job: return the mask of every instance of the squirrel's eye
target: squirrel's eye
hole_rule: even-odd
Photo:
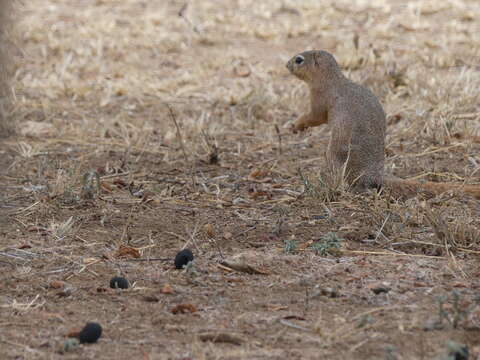
[[[295,60],[294,60],[296,64],[300,65],[301,64],[304,62],[304,57],[300,55],[296,56]]]

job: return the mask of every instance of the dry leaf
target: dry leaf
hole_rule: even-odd
[[[247,77],[251,74],[251,70],[250,69],[247,65],[242,62],[241,62],[234,66],[234,67],[233,71],[236,77]]]
[[[220,264],[217,264],[217,267],[228,272],[234,272],[234,270],[228,267],[224,266]]]
[[[81,330],[80,328],[76,328],[71,330],[66,334],[66,337],[71,338],[78,338],[79,336],[79,334]]]
[[[102,254],[102,258],[106,260],[113,260],[114,256],[114,253],[110,251],[108,252],[106,252]]]
[[[271,274],[265,271],[259,270],[248,264],[244,263],[236,263],[224,261],[221,261],[220,264],[227,267],[240,272],[244,272],[250,274],[268,275]]]
[[[388,293],[391,289],[391,288],[388,283],[382,282],[380,283],[378,283],[370,284],[368,287],[373,293],[377,295],[381,293]]]
[[[41,312],[39,312],[39,314],[43,319],[60,321],[60,322],[64,323],[65,321],[65,320],[60,313],[55,313],[43,311]]]
[[[113,179],[113,184],[117,186],[119,188],[124,188],[128,186],[128,184],[123,180],[119,178],[118,178],[114,180]]]
[[[105,293],[110,292],[110,288],[102,287],[97,287],[96,290],[97,293]]]
[[[26,243],[21,245],[17,248],[20,249],[28,249],[33,247],[29,244]]]
[[[259,190],[252,193],[251,193],[250,197],[255,200],[256,200],[262,197],[267,197],[265,198],[271,199],[272,196],[271,195],[269,192],[261,190]]]
[[[171,312],[174,314],[178,314],[193,313],[197,311],[197,308],[192,304],[179,304],[172,308]]]
[[[236,278],[223,276],[223,280],[227,281],[225,282],[236,283],[244,283],[244,280],[240,278]],[[234,271],[228,268],[224,268],[229,270],[226,271]]]
[[[314,241],[312,240],[310,240],[300,245],[298,248],[299,251],[305,250],[306,248],[313,244]]]
[[[227,333],[205,333],[199,335],[199,339],[202,341],[209,341],[217,343],[229,343],[237,345],[241,345],[244,341],[241,337]]]
[[[174,290],[171,285],[167,283],[168,284],[165,284],[161,290],[161,293],[164,294],[173,294],[174,292]]]
[[[67,285],[69,286],[66,286],[60,291],[56,293],[57,296],[62,297],[67,297],[71,295],[75,289],[74,288],[74,287]]]
[[[159,298],[154,295],[147,295],[143,297],[143,300],[147,302],[159,302]]]
[[[56,280],[49,282],[49,287],[53,289],[60,289],[65,287],[66,285],[66,283],[62,281]]]
[[[85,258],[82,260],[84,264],[88,265],[98,261],[98,259],[96,258]]]
[[[155,195],[155,193],[147,190],[143,192],[142,197],[142,203],[147,203],[152,202]]]
[[[265,306],[268,310],[273,311],[287,310],[289,308],[286,306],[279,305],[273,304],[266,304]]]
[[[38,226],[29,226],[27,229],[28,232],[38,232],[42,234],[50,232],[46,228]]]
[[[141,256],[140,252],[136,249],[132,247],[127,246],[122,244],[119,248],[115,254],[116,257],[125,257],[140,258]]]
[[[465,282],[458,281],[454,283],[453,282],[452,287],[459,288],[467,288],[470,286]]]
[[[255,168],[257,169],[252,170],[248,177],[250,181],[251,180],[255,180],[266,176],[268,173],[267,171],[259,169]]]
[[[273,178],[269,177],[265,177],[262,179],[257,180],[257,182],[262,183],[269,183],[273,182]]]
[[[51,123],[31,121],[22,122],[19,130],[20,134],[27,137],[43,137],[54,131],[54,127]]]
[[[206,234],[209,238],[213,238],[215,235],[215,229],[213,225],[209,223],[204,226],[204,230]]]
[[[297,320],[306,321],[306,318],[303,317],[298,315],[289,315],[284,317],[283,318],[283,319],[288,320]]]
[[[102,189],[107,192],[112,193],[114,189],[113,189],[109,183],[105,182],[101,182],[101,184],[100,184]]]
[[[332,298],[336,298],[340,296],[338,290],[334,288],[328,287],[320,287],[317,292],[313,293],[310,298],[314,298],[319,295],[328,297]]]

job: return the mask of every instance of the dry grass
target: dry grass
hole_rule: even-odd
[[[18,132],[0,144],[0,266],[3,270],[0,301],[2,315],[1,354],[7,358],[57,358],[234,359],[287,358],[370,359],[374,358],[429,359],[444,352],[447,339],[467,344],[477,357],[478,308],[472,306],[478,287],[479,228],[478,201],[444,194],[425,201],[420,196],[401,202],[384,193],[354,194],[344,187],[343,174],[333,173],[324,163],[329,128],[324,127],[296,136],[287,129],[308,104],[307,88],[288,73],[283,63],[295,53],[315,47],[333,52],[349,77],[371,88],[378,95],[388,115],[387,171],[404,178],[479,184],[480,54],[480,4],[476,1],[290,1],[199,1],[195,2],[120,0],[34,0],[18,4],[18,47],[14,55],[13,110]],[[469,309],[468,324],[459,321],[456,327],[425,331],[426,324],[438,313],[438,298],[454,291],[461,293],[454,310]],[[106,332],[98,344],[59,354],[67,333],[88,320],[100,320]],[[187,245],[197,256],[189,271],[173,271],[171,262],[176,252]],[[111,276],[124,274],[134,286],[125,292],[104,290]],[[245,263],[259,271],[256,275],[218,266],[221,261]],[[192,314],[172,315],[172,307],[191,302],[199,311]],[[51,280],[64,280],[72,290],[67,293],[50,287]],[[131,247],[140,258],[117,257],[122,245]],[[162,293],[165,284],[172,285],[174,294]],[[336,238],[333,252],[324,240]]]
[[[12,62],[11,60],[12,54],[10,50],[12,41],[12,25],[14,22],[14,14],[12,10],[12,0],[0,0],[0,137],[2,137],[9,133],[12,128],[9,123],[10,101],[11,93],[10,86],[11,68]]]

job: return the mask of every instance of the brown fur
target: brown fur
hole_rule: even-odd
[[[385,115],[382,106],[374,95],[367,89],[347,79],[342,73],[334,57],[326,51],[307,51],[295,56],[287,63],[287,67],[292,74],[305,81],[310,86],[311,102],[311,112],[301,116],[294,125],[294,130],[302,130],[308,127],[320,125],[328,122],[332,130],[326,158],[339,170],[346,162],[346,173],[348,182],[354,184],[356,188],[362,190],[366,188],[379,187],[383,183],[384,153],[384,144],[386,125]]]
[[[345,77],[333,56],[329,52],[313,50],[300,53],[288,61],[286,65],[289,71],[298,78],[306,82],[310,88],[311,106],[310,112],[299,117],[293,126],[293,131],[301,131],[307,128],[327,123],[331,126],[331,136],[327,153],[327,158],[335,168],[340,169],[345,166],[347,182],[360,191],[370,188],[383,186],[399,197],[408,197],[416,195],[420,192],[426,195],[434,195],[450,190],[463,192],[480,198],[480,186],[465,186],[456,184],[410,181],[384,175],[386,119],[382,106],[374,94],[368,89],[351,81]]]

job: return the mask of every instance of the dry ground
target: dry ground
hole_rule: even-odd
[[[287,73],[284,64],[295,52],[318,47],[333,52],[350,77],[370,87],[379,96],[388,115],[387,171],[406,178],[479,184],[480,54],[480,3],[475,0],[418,1],[211,0],[194,1],[85,0],[30,0],[18,5],[16,64],[12,116],[18,136],[3,139],[0,148],[0,269],[0,351],[2,359],[429,359],[445,355],[448,339],[467,345],[473,358],[480,356],[479,266],[479,202],[445,194],[432,199],[414,198],[402,202],[385,194],[356,195],[326,187],[320,181],[329,128],[318,128],[303,134],[290,134],[288,126],[308,104],[306,87]],[[83,345],[61,354],[67,334],[88,321],[100,321],[105,331],[98,344]],[[197,256],[193,267],[185,271],[173,270],[173,255],[186,245]],[[124,274],[134,286],[126,291],[107,289],[111,276]],[[244,262],[260,272],[252,275],[219,263]],[[141,258],[117,256],[121,245],[137,249]],[[197,312],[173,315],[173,307],[192,303]],[[98,195],[94,176],[85,181],[84,174],[94,171],[102,178]],[[66,282],[66,289],[55,289],[56,280]],[[209,333],[219,337],[208,342]]]

